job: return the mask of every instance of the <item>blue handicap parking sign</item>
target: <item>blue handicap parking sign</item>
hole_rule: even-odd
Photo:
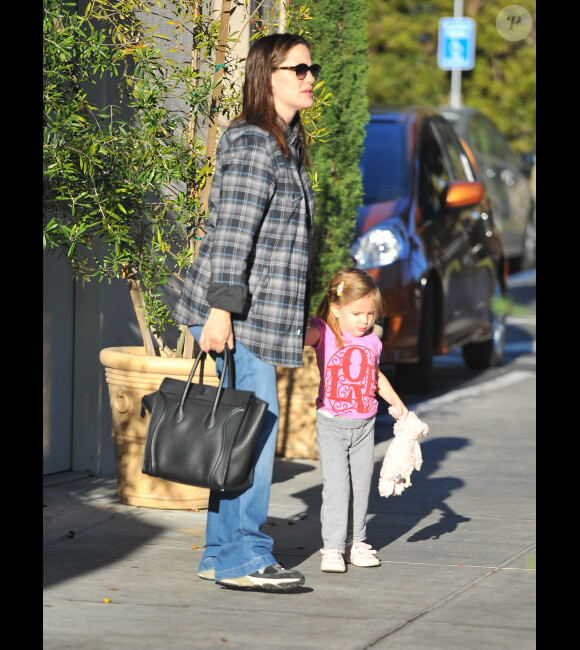
[[[438,65],[442,70],[471,70],[475,64],[475,22],[472,18],[464,17],[448,17],[439,19]]]

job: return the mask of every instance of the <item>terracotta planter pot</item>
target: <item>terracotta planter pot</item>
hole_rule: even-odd
[[[143,474],[141,468],[145,442],[150,416],[148,412],[141,418],[141,399],[144,395],[156,391],[165,377],[187,380],[193,364],[193,359],[154,357],[146,355],[143,347],[104,348],[100,354],[100,361],[105,366],[106,380],[108,385],[112,417],[112,435],[114,443],[117,478],[117,488],[121,502],[126,504],[153,508],[177,510],[208,507],[209,490],[168,481]],[[209,357],[205,362],[204,383],[218,386],[214,362]]]
[[[319,459],[316,441],[316,408],[315,404],[320,380],[320,376],[316,361],[315,351],[310,347],[304,349],[303,358],[304,366],[300,368],[277,368],[277,385],[280,411],[279,428],[276,451],[278,455],[287,457],[300,458]]]

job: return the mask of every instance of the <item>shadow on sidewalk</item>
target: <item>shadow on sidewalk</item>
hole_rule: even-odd
[[[411,477],[413,485],[400,496],[386,498],[379,496],[378,483],[382,461],[375,462],[368,510],[367,541],[378,549],[383,549],[416,528],[421,521],[437,511],[441,513],[439,521],[416,531],[407,538],[407,543],[431,539],[437,539],[456,530],[459,525],[471,520],[453,511],[446,503],[452,492],[463,487],[465,482],[455,477],[432,477],[440,468],[449,454],[460,450],[470,443],[466,438],[442,437],[422,442],[423,466],[419,472],[414,472]],[[304,509],[288,518],[269,517],[262,530],[274,538],[274,553],[287,568],[292,568],[318,552],[322,544],[320,532],[320,508],[323,486],[319,483],[292,495],[304,501]],[[285,480],[300,472],[312,470],[312,466],[296,461],[285,461],[278,466],[278,481]]]
[[[453,491],[461,489],[465,484],[461,479],[454,477],[431,477],[441,466],[448,455],[462,449],[470,443],[466,438],[438,437],[421,443],[423,462],[421,470],[413,472],[411,477],[412,485],[399,496],[381,497],[378,491],[378,483],[383,459],[375,464],[369,506],[369,515],[373,515],[367,525],[367,540],[377,548],[386,547],[416,528],[422,520],[438,510],[441,514],[439,521],[413,533],[406,541],[413,542],[439,538],[456,530],[459,524],[469,522],[469,518],[453,511],[445,502]]]
[[[46,498],[43,582],[45,587],[61,582],[123,560],[164,532],[163,528],[144,522],[142,518],[109,506],[96,507],[71,498],[64,500]],[[433,476],[443,465],[447,456],[470,444],[466,438],[440,437],[427,440],[421,444],[423,459],[422,469],[412,475],[413,485],[400,496],[385,498],[378,494],[378,483],[382,460],[375,462],[368,510],[367,539],[376,549],[383,549],[413,531],[406,541],[411,542],[439,538],[456,530],[459,525],[471,520],[453,511],[446,503],[452,492],[463,487],[463,481],[457,477]],[[289,460],[277,461],[274,472],[274,483],[290,482],[287,490],[291,490],[291,479],[307,472],[317,472],[307,483],[309,488],[293,493],[305,506],[298,511],[289,508],[288,518],[270,516],[261,529],[274,539],[274,554],[286,568],[293,568],[318,552],[321,546],[320,525],[320,507],[322,496],[321,476],[318,464]],[[422,520],[437,511],[441,513],[439,521],[415,531]],[[142,570],[135,561],[135,572]],[[384,439],[384,430],[378,434]]]
[[[99,569],[105,566],[118,562],[163,532],[161,528],[145,523],[129,514],[121,514],[117,511],[111,512],[76,501],[46,500],[48,537],[44,543],[43,554],[43,587],[47,587]]]

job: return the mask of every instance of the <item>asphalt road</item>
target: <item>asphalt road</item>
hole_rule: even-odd
[[[536,269],[508,276],[508,296],[511,306],[506,322],[506,346],[503,364],[483,371],[471,370],[464,365],[461,350],[457,350],[447,355],[434,357],[433,389],[426,393],[417,394],[401,392],[401,398],[415,409],[420,405],[435,399],[445,397],[452,400],[454,392],[468,389],[474,386],[499,379],[514,371],[535,372],[536,364]],[[387,407],[381,402],[379,411],[385,415]],[[385,369],[387,376],[391,368],[387,365]]]

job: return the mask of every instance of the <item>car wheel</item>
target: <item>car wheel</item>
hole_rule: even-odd
[[[502,365],[505,350],[506,330],[506,317],[501,306],[495,306],[492,302],[492,337],[488,340],[466,344],[462,348],[463,359],[468,368],[476,370],[481,370],[494,366]],[[504,295],[500,285],[497,284],[495,290],[495,297],[500,298]]]
[[[414,363],[396,364],[395,369],[395,378],[398,390],[414,393],[428,392],[432,386],[434,339],[434,295],[431,286],[427,285],[423,298],[418,343],[418,361]]]

